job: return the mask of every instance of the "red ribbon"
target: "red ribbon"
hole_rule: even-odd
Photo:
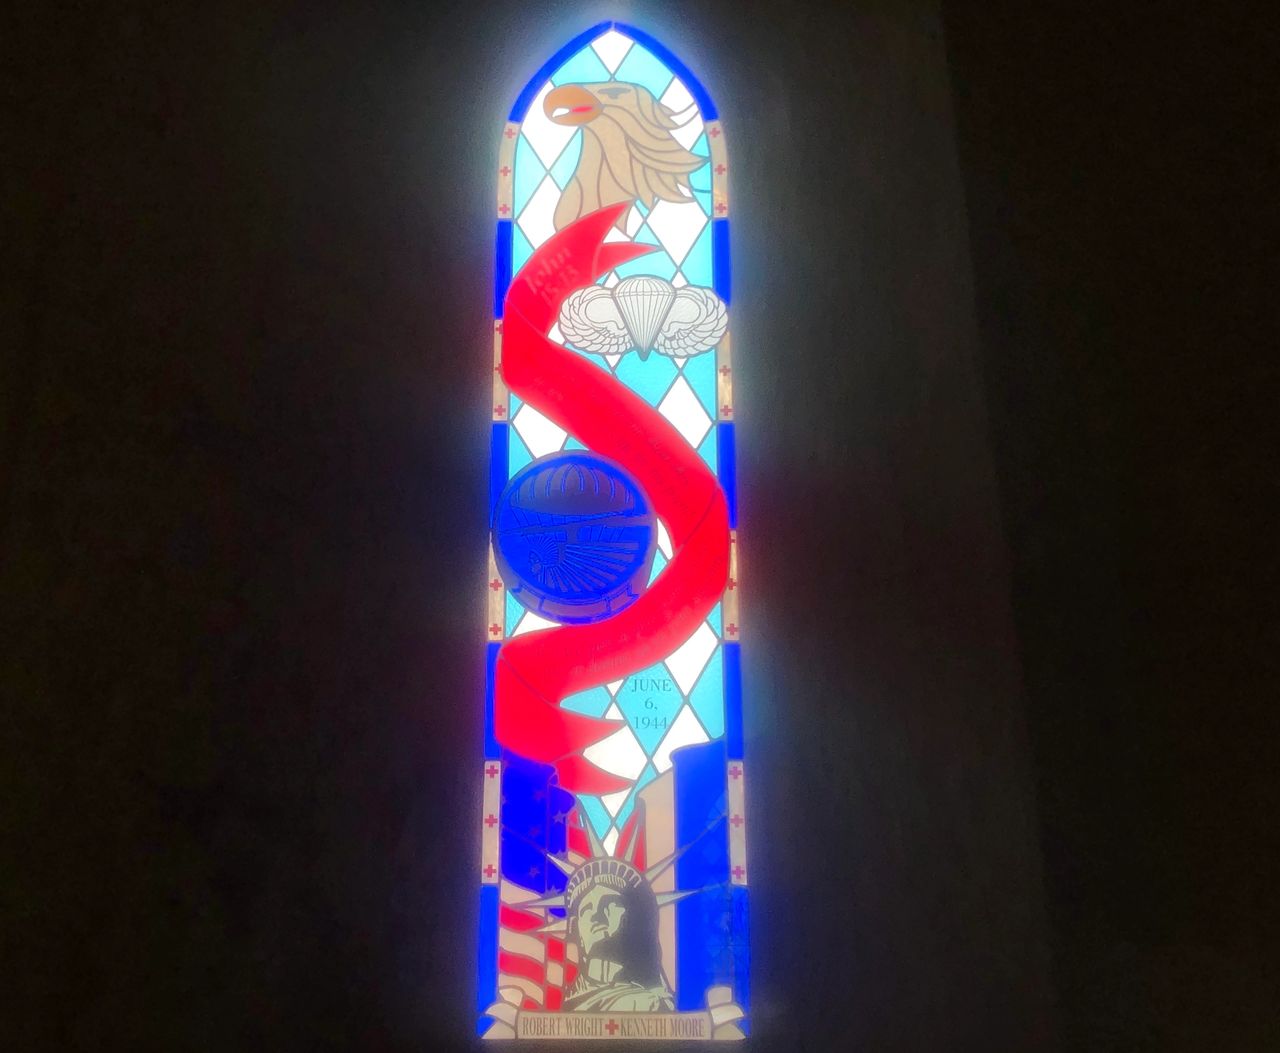
[[[581,756],[583,749],[617,731],[620,722],[583,716],[560,708],[560,702],[572,694],[626,677],[667,657],[696,630],[722,595],[728,578],[729,540],[727,505],[717,479],[675,428],[652,407],[598,366],[546,338],[565,297],[627,261],[653,251],[652,246],[602,241],[628,202],[586,215],[553,236],[534,253],[510,285],[505,301],[501,371],[508,388],[591,449],[623,465],[647,494],[672,541],[673,557],[656,580],[634,603],[617,614],[593,624],[545,629],[505,641],[498,653],[495,688],[495,734],[499,742],[520,755],[555,766],[561,786],[574,793],[604,794],[627,788],[632,783],[600,769]]]

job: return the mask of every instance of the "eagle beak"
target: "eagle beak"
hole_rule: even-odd
[[[599,114],[601,107],[600,101],[590,92],[578,85],[567,85],[554,89],[545,97],[543,107],[545,115],[555,123],[567,126],[577,126],[585,124],[592,120]]]

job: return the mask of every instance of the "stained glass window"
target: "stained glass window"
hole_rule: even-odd
[[[498,172],[486,691],[479,952],[478,1032],[486,1038],[741,1038],[748,1030],[747,868],[742,731],[730,305],[728,161],[718,111],[698,80],[671,52],[639,29],[606,22],[576,37],[540,69],[519,96],[501,133]]]

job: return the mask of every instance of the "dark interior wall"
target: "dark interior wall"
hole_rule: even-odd
[[[984,377],[1012,563],[1015,616],[1022,648],[1059,993],[1071,1049],[1254,1050],[1280,1048],[1280,943],[1276,685],[1280,680],[1280,564],[1276,551],[1277,241],[1276,128],[1280,21],[1246,5],[1106,5],[998,3],[944,6],[970,222]]]
[[[522,5],[464,4],[175,5],[25,13],[31,44],[15,56],[25,133],[17,143],[37,178],[15,187],[16,326],[4,365],[6,736],[17,760],[5,808],[21,838],[8,915],[17,920],[16,1048],[406,1049],[457,1046],[472,1029],[482,605],[493,164],[504,108],[521,81],[569,33],[610,14],[649,26],[702,74],[724,109],[733,165],[749,757],[753,772],[754,1017],[760,1049],[1051,1049],[1053,1025],[1036,827],[999,518],[977,366],[966,226],[941,22],[931,4],[851,5],[834,12],[770,3]]]

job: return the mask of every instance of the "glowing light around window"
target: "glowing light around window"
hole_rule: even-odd
[[[516,100],[499,142],[494,310],[485,747],[481,828],[478,1032],[486,1038],[739,1039],[749,1031],[745,782],[742,736],[727,156],[718,111],[696,77],[661,44],[636,28],[606,22],[576,37],[540,69]]]

